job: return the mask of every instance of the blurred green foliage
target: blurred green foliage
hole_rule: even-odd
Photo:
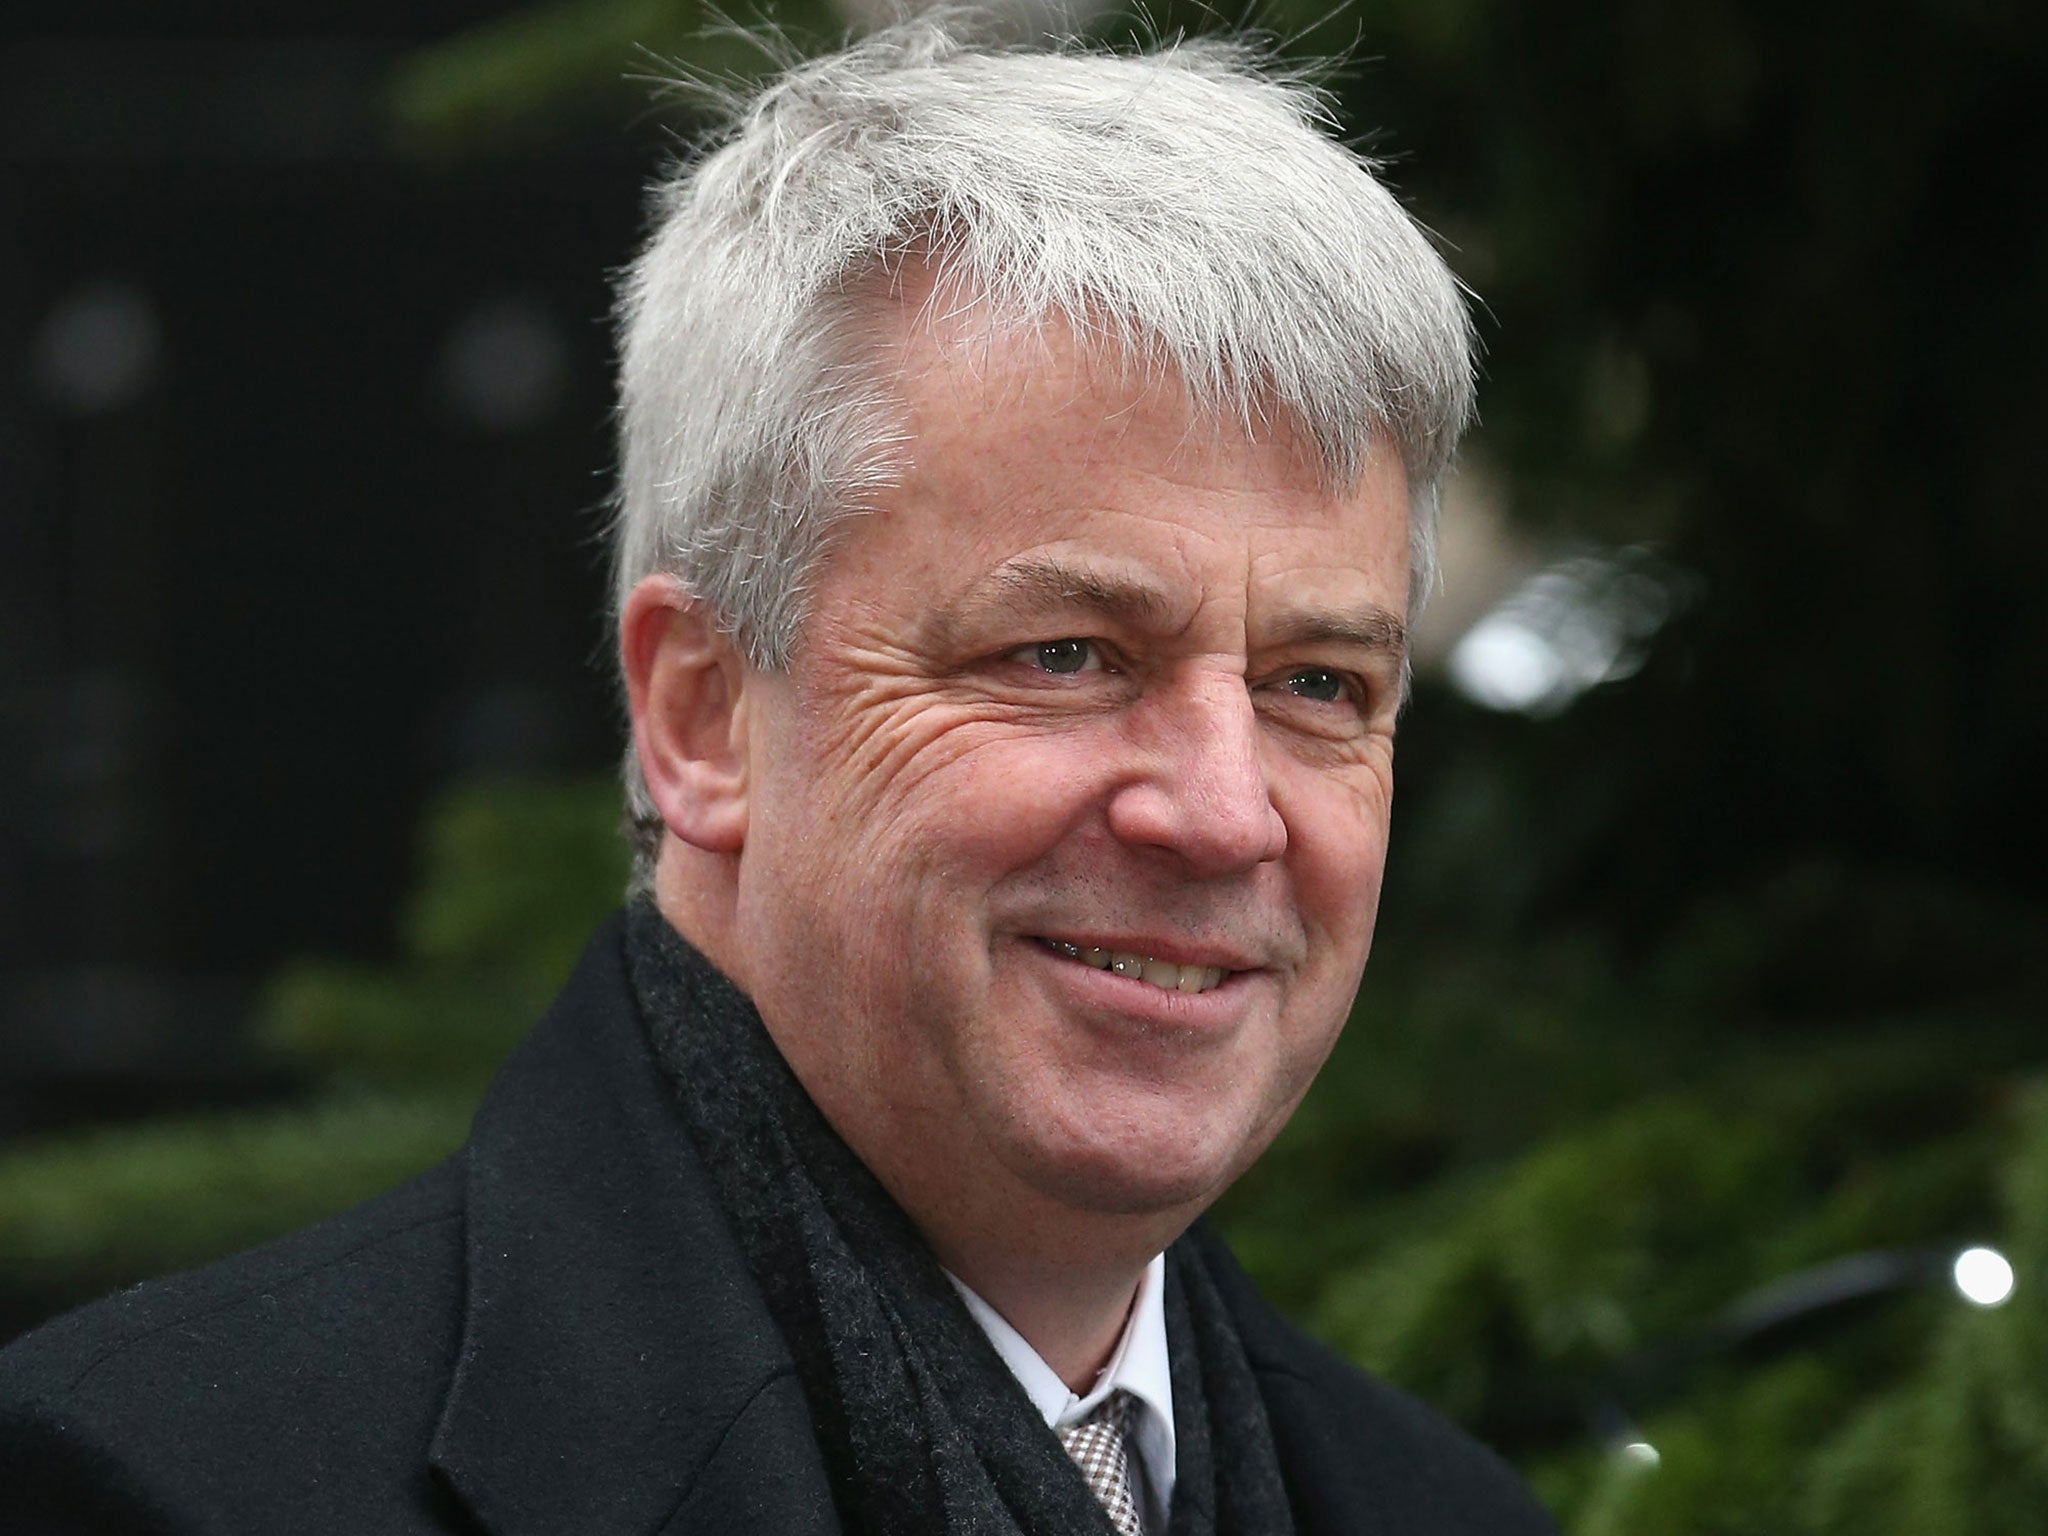
[[[547,1005],[578,956],[596,919],[619,903],[626,873],[615,784],[599,782],[566,786],[497,782],[463,788],[445,798],[428,818],[419,855],[420,883],[401,921],[403,957],[398,966],[361,966],[309,960],[290,967],[272,983],[258,1038],[276,1058],[325,1077],[404,1087],[425,1083],[479,1089],[500,1057]]]
[[[1616,5],[1585,0],[1372,0],[1344,10],[1271,0],[1260,19],[1298,52],[1353,51],[1330,88],[1348,123],[1391,126],[1392,176],[1484,299],[1486,421],[1476,441],[1524,529],[1654,546],[1702,595],[1659,639],[1643,671],[1546,722],[1488,715],[1425,683],[1402,730],[1403,794],[1379,940],[1354,1022],[1295,1121],[1217,1212],[1260,1284],[1337,1347],[1442,1404],[1517,1459],[1574,1536],[2031,1533],[2048,1499],[2048,1059],[2044,833],[2024,808],[2048,779],[2037,715],[2048,644],[2036,597],[2048,536],[2041,517],[2048,206],[2019,183],[2047,146],[2048,16],[2010,3]],[[0,1282],[63,1298],[236,1246],[348,1202],[453,1147],[483,1074],[539,1010],[623,880],[613,788],[463,789],[431,817],[400,959],[390,966],[295,965],[272,989],[261,1038],[312,1085],[300,1107],[65,1139],[0,1158]],[[402,128],[437,154],[491,153],[639,106],[657,55],[738,82],[836,30],[821,4],[777,10],[786,36],[759,44],[685,0],[577,0],[528,8],[413,59],[393,87]],[[2020,1276],[2012,1304],[1978,1310],[1939,1280],[1748,1339],[1725,1325],[1768,1286],[1858,1252],[1953,1251],[1968,1240],[1997,1245]],[[1103,38],[1212,27],[1210,8],[1171,0],[1090,23]]]
[[[2048,1149],[2048,1087],[2033,1085],[2042,1053],[2030,1030],[1987,1031],[1974,1061],[1928,1070],[1943,1019],[1929,1018],[1866,1042],[1850,1083],[1835,1073],[1833,1041],[1808,1058],[1797,1041],[1709,1058],[1678,1051],[1629,1087],[1610,1078],[1611,1108],[1585,1116],[1570,1101],[1534,1112],[1555,1121],[1516,1156],[1481,1153],[1501,1132],[1463,1117],[1492,1099],[1532,1101],[1578,1080],[1507,1036],[1418,1080],[1409,1061],[1376,1053],[1385,1030],[1427,1030],[1437,1017],[1425,989],[1390,999],[1378,983],[1297,1120],[1219,1211],[1254,1277],[1331,1344],[1441,1406],[1517,1457],[1572,1533],[2028,1531],[2038,1523],[2048,1379],[2026,1365],[2043,1347],[2041,1158]],[[1845,1255],[1925,1247],[1934,1256],[1925,1287],[1882,1295],[1741,1347],[1710,1326],[1768,1287]],[[2022,1278],[2012,1305],[1980,1311],[1949,1290],[1938,1259],[1978,1240],[2000,1248]],[[1660,1453],[1654,1468],[1620,1451],[1622,1426]],[[1601,1028],[1560,1021],[1558,1033],[1597,1049]]]
[[[460,1147],[480,1090],[500,1058],[543,1011],[599,918],[619,902],[626,875],[616,784],[606,781],[558,786],[492,782],[458,789],[434,807],[423,832],[416,892],[401,923],[401,957],[389,966],[365,966],[310,960],[288,966],[274,979],[254,1027],[263,1051],[307,1084],[299,1101],[275,1107],[58,1136],[0,1154],[0,1294],[49,1309],[155,1273],[200,1263],[327,1216],[409,1177]]]
[[[29,1297],[78,1300],[157,1273],[193,1266],[322,1218],[402,1182],[461,1146],[474,1105],[469,1093],[418,1089],[408,1092],[339,1091],[280,1108],[69,1134],[0,1156],[0,1275],[10,1289]]]
[[[644,101],[653,83],[685,69],[693,76],[737,85],[763,77],[778,64],[843,33],[844,23],[826,0],[797,0],[776,6],[774,28],[749,31],[726,20],[718,8],[699,0],[559,0],[525,8],[420,52],[404,62],[391,84],[391,112],[402,139],[426,154],[459,154],[533,144],[595,117],[606,103]]]

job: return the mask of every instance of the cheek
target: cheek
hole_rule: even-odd
[[[1101,753],[1081,743],[992,722],[927,710],[895,712],[884,724],[862,728],[859,755],[846,754],[847,725],[814,717],[780,743],[763,787],[760,841],[790,901],[809,910],[809,923],[835,929],[848,948],[838,963],[857,970],[870,962],[863,940],[883,925],[905,935],[912,959],[898,955],[891,964],[913,968],[958,964],[960,930],[979,921],[991,891],[1069,845],[1099,787]]]
[[[875,794],[877,812],[920,827],[938,859],[989,869],[1055,846],[1105,798],[1112,755],[1085,730],[1049,733],[1008,722],[975,720],[955,723],[900,760]]]
[[[1387,852],[1392,787],[1390,774],[1378,769],[1340,776],[1309,771],[1276,787],[1276,799],[1289,830],[1289,859],[1297,900],[1310,933],[1356,964],[1362,964],[1373,927]]]

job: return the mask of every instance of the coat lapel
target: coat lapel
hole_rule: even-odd
[[[501,1536],[595,1536],[711,1528],[698,1518],[753,1502],[788,1532],[835,1530],[825,1476],[793,1367],[652,1063],[625,970],[618,919],[600,929],[550,1014],[500,1071],[478,1114],[468,1151],[466,1311],[458,1366],[430,1452],[433,1465],[489,1531]]]

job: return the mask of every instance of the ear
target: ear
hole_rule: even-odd
[[[692,599],[672,576],[650,575],[627,596],[620,617],[620,646],[636,753],[651,796],[669,831],[686,843],[713,853],[736,853],[745,841],[747,788],[745,710],[749,665],[700,600]]]

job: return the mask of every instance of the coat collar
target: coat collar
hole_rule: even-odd
[[[430,1453],[432,1463],[489,1530],[502,1536],[656,1531],[685,1496],[735,1417],[772,1381],[794,1369],[652,1062],[625,967],[622,922],[615,917],[597,933],[551,1012],[504,1066],[477,1113],[468,1150],[466,1311],[456,1369]]]

